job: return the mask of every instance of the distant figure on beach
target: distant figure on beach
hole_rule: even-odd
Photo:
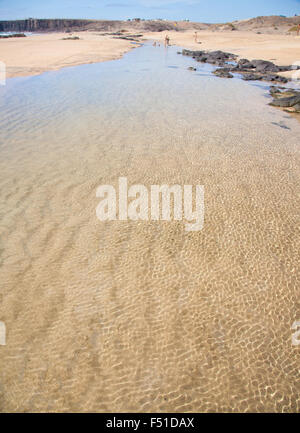
[[[169,46],[170,42],[170,39],[168,35],[166,35],[165,38],[165,47]]]
[[[153,46],[156,47],[156,42],[155,43],[154,41]]]
[[[198,43],[198,35],[196,31],[194,34],[194,37],[195,43]]]
[[[300,30],[300,22],[297,27],[297,36],[299,36]]]

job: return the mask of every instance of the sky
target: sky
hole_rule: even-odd
[[[250,18],[263,15],[279,15],[292,16],[300,13],[300,0],[186,0],[0,0],[0,20],[24,19],[29,17],[38,18],[72,18],[95,19],[125,19],[137,17],[148,19],[160,18],[174,20],[188,19],[192,21],[205,22],[224,22]]]

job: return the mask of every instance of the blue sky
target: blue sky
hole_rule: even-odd
[[[0,0],[0,20],[13,19],[22,19],[30,17],[41,18],[76,18],[99,19],[124,19],[136,17],[147,18],[161,18],[178,20],[187,18],[193,21],[208,22],[223,22],[249,18],[261,15],[289,15],[300,14],[300,0],[187,0]]]

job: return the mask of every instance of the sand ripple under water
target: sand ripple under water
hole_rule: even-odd
[[[0,204],[1,226],[0,249],[0,318],[7,327],[7,346],[0,346],[0,407],[2,411],[170,411],[266,411],[286,412],[299,411],[299,347],[291,345],[292,323],[300,319],[299,298],[299,177],[300,169],[299,146],[300,126],[296,120],[268,106],[264,89],[235,79],[226,81],[207,75],[187,72],[191,60],[176,55],[176,48],[165,51],[147,46],[129,53],[120,61],[72,68],[35,77],[9,80],[8,85],[0,89]],[[130,184],[199,184],[205,186],[205,224],[202,232],[186,233],[183,222],[99,222],[96,217],[96,188],[102,184],[116,185],[120,176],[126,176]],[[289,129],[278,126],[282,121]]]

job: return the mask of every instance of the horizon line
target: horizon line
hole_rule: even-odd
[[[156,21],[175,22],[179,22],[181,21],[186,22],[208,24],[218,24],[223,22],[218,21],[214,22],[202,21],[194,21],[187,18],[177,19],[149,18],[145,18],[137,17],[121,19],[110,19],[104,18],[106,19],[94,18],[74,18],[70,17],[52,18],[25,17],[27,18],[9,19],[0,19],[0,22],[7,21],[23,21],[32,19],[33,20],[62,20],[95,21],[113,21],[117,22],[130,21],[137,20],[138,19],[142,21]],[[292,18],[300,15],[285,15],[279,14],[281,15],[262,15],[254,16],[249,18],[237,19],[230,21],[224,21],[224,23],[231,22],[246,21],[257,18],[273,17]]]

